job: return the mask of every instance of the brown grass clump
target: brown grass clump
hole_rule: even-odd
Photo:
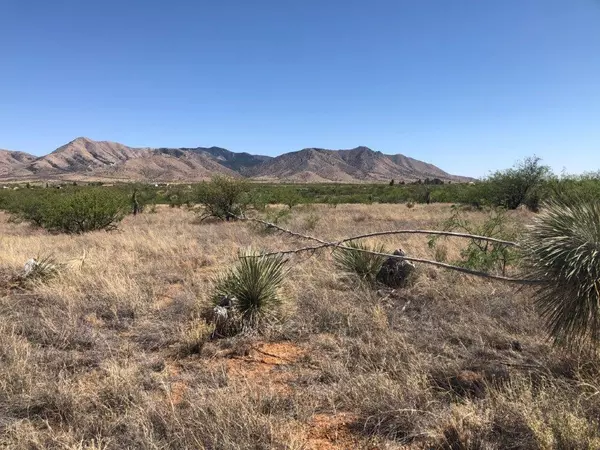
[[[241,335],[211,341],[211,328],[200,316],[211,304],[214,278],[235,263],[240,248],[289,249],[301,243],[278,233],[263,233],[243,222],[197,223],[191,211],[159,207],[156,213],[126,217],[117,233],[94,232],[76,236],[53,235],[0,218],[0,449],[349,449],[600,449],[600,362],[586,353],[557,351],[547,342],[544,324],[535,311],[531,291],[422,266],[414,283],[402,290],[379,289],[348,283],[336,268],[331,251],[291,256],[282,288],[281,316],[259,335]],[[332,240],[356,234],[398,228],[434,228],[451,213],[448,205],[418,205],[410,209],[402,205],[340,205],[336,207],[292,208],[285,226]],[[29,258],[50,253],[63,265],[59,276],[22,286],[10,282]],[[409,235],[366,240],[367,245],[404,249],[409,256],[434,259],[425,236]],[[448,261],[458,259],[463,243],[448,239],[444,244]],[[511,221],[530,222],[529,212],[510,212]],[[484,220],[483,212],[465,212],[470,221]],[[313,220],[315,214],[328,220]]]

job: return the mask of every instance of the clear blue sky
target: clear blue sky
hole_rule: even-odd
[[[477,176],[512,165],[515,160],[535,154],[558,171],[577,172],[600,169],[600,0],[168,0],[0,0],[0,147],[43,155],[78,136],[116,141],[133,146],[222,146],[231,150],[274,155],[307,147],[346,148],[365,145],[385,153],[401,153],[439,165],[452,173]]]

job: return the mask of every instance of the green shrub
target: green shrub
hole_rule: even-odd
[[[282,203],[286,205],[290,210],[296,205],[300,203],[301,199],[296,188],[292,186],[282,187],[281,195],[281,199]]]
[[[197,203],[201,204],[203,208],[201,212],[201,221],[210,217],[228,221],[242,215],[245,211],[250,200],[248,193],[249,188],[246,181],[222,176],[214,176],[210,182],[199,185],[196,191],[196,197]]]
[[[375,285],[376,277],[387,257],[366,252],[371,251],[381,253],[386,253],[384,246],[369,246],[360,242],[350,242],[346,244],[351,249],[345,249],[337,248],[333,254],[336,265],[340,270],[350,274],[355,274],[359,276],[360,280]]]
[[[543,196],[549,199],[553,199],[565,203],[570,203],[584,201],[592,201],[600,198],[600,172],[596,172],[577,176],[564,176],[560,178],[556,177],[551,178],[544,186]]]
[[[214,304],[218,305],[224,297],[235,299],[234,307],[241,316],[241,329],[255,329],[275,316],[276,310],[281,303],[280,289],[283,283],[285,274],[284,266],[286,261],[282,255],[274,255],[266,257],[260,257],[254,252],[250,250],[241,253],[237,264],[216,280],[213,295]]]
[[[507,267],[517,262],[519,256],[514,248],[503,244],[472,238],[465,248],[461,250],[462,260],[457,264],[474,270],[491,271],[498,271],[505,275]],[[463,207],[454,207],[452,215],[443,224],[443,231],[454,231],[511,241],[515,240],[518,233],[515,224],[511,223],[507,215],[507,211],[502,208],[493,208],[489,210],[488,216],[485,221],[479,224],[470,222],[463,214]],[[437,242],[440,238],[436,236],[429,240],[429,246],[437,252],[435,258],[445,258],[446,254],[438,254]]]
[[[489,199],[494,206],[501,206],[511,209],[515,209],[523,204],[536,211],[540,202],[539,190],[544,182],[548,177],[550,173],[550,168],[540,164],[540,159],[536,157],[530,157],[516,164],[513,168],[496,172],[489,177],[483,186],[486,190],[485,196]]]
[[[82,233],[97,230],[113,230],[130,209],[130,200],[125,193],[109,190],[105,188],[88,187],[69,191],[35,191],[28,195],[14,198],[8,209],[14,216],[44,228],[50,231],[68,233]]]
[[[545,205],[540,215],[530,227],[522,243],[526,263],[532,278],[548,281],[536,289],[536,303],[546,321],[550,334],[556,343],[575,346],[590,342],[597,344],[600,340],[600,203],[592,200],[573,204],[556,201],[551,202]]]
[[[289,221],[291,217],[291,213],[290,209],[285,209],[267,208],[264,217],[264,221],[272,224],[281,226],[285,225]],[[262,224],[257,224],[256,228],[260,234],[269,234],[278,230],[271,226],[265,226]]]

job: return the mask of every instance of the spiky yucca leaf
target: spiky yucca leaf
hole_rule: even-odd
[[[378,273],[386,259],[385,256],[376,255],[364,252],[359,250],[375,251],[373,252],[385,253],[385,248],[381,245],[372,247],[360,242],[350,242],[346,245],[352,249],[345,249],[337,248],[333,254],[336,265],[339,269],[345,272],[358,275],[362,280],[370,283],[374,283]]]
[[[259,257],[257,253],[251,250],[240,253],[240,257],[236,265],[216,280],[213,298],[216,304],[225,296],[236,298],[236,307],[241,314],[244,327],[255,327],[264,319],[272,316],[276,307],[280,305],[281,299],[279,292],[286,273],[284,266],[286,261],[281,254],[263,257]]]
[[[58,262],[53,255],[47,255],[43,256],[39,256],[31,260],[31,262],[27,268],[25,273],[22,277],[24,281],[45,281],[58,275],[64,267],[64,265]]]
[[[528,229],[522,245],[531,277],[548,281],[538,286],[536,294],[536,303],[542,316],[546,321],[551,336],[557,344],[573,346],[600,342],[600,203],[591,201],[583,201],[572,204],[554,201],[545,205],[542,212]]]

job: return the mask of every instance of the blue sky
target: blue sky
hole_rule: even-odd
[[[600,0],[277,0],[163,1],[0,0],[0,147],[43,154],[79,136],[116,141],[132,146],[221,146],[231,150],[274,155],[307,147],[346,148],[365,145],[385,153],[401,153],[433,163],[453,173],[481,176],[495,169],[509,167],[517,160],[535,153],[557,171],[579,172],[600,169]]]

